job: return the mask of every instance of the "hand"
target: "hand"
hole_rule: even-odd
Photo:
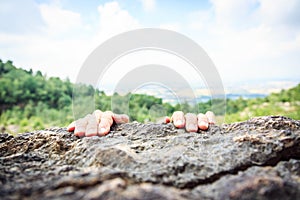
[[[206,114],[201,113],[197,115],[192,113],[187,113],[185,116],[184,113],[181,111],[178,111],[174,112],[170,120],[169,116],[165,118],[165,123],[173,122],[174,126],[177,128],[185,128],[187,132],[197,132],[199,128],[201,130],[206,130],[208,129],[210,124],[215,124],[216,122],[214,113],[210,111],[206,112]]]
[[[107,111],[103,112],[99,110],[95,110],[92,114],[89,114],[83,118],[77,120],[71,123],[66,129],[71,132],[74,131],[75,135],[80,137],[87,136],[87,137],[94,136],[103,136],[108,134],[113,123],[114,122],[118,124],[125,123],[129,123],[129,117],[124,114],[115,114],[111,111]],[[199,127],[200,130],[206,130],[209,128],[209,124],[215,124],[215,117],[212,111],[208,111],[205,115],[201,113],[196,116],[196,114],[188,113],[186,115],[181,111],[177,111],[173,113],[172,118],[166,117],[165,122],[168,123],[173,122],[176,128],[183,128],[185,127],[188,132],[197,132]]]
[[[73,122],[67,127],[68,131],[74,131],[74,134],[81,137],[86,136],[88,137],[93,136],[103,136],[108,134],[113,123],[114,122],[118,124],[121,123],[128,123],[130,118],[126,115],[122,114],[115,114],[111,111],[107,111],[103,112],[99,110],[95,110],[92,114],[89,114],[83,118],[77,120]]]

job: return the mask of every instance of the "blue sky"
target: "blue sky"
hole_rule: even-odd
[[[226,87],[230,87],[241,82],[254,83],[258,86],[265,86],[271,81],[284,87],[299,82],[300,74],[300,0],[202,0],[179,1],[169,0],[123,0],[115,1],[89,0],[85,1],[77,0],[1,0],[0,5],[0,57],[3,61],[12,60],[16,66],[27,69],[40,70],[50,76],[69,77],[74,81],[83,62],[92,51],[105,40],[117,34],[130,30],[147,27],[171,29],[187,36],[202,46],[215,64]]]

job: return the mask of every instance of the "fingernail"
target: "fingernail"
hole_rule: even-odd
[[[165,117],[165,119],[164,123],[170,123],[170,118],[169,117]]]
[[[182,124],[182,120],[176,120],[175,122],[174,120],[174,125],[177,126],[183,125]]]
[[[106,129],[105,128],[101,128],[100,131],[100,133],[105,133],[106,131]]]
[[[205,129],[204,130],[208,128],[208,123],[204,121],[201,121],[199,124],[199,128],[201,129]]]

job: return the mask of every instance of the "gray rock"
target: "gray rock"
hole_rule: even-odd
[[[200,131],[196,133],[187,133],[183,130],[175,129],[172,124],[150,124],[131,123],[113,126],[110,134],[104,137],[79,138],[67,132],[65,128],[56,128],[21,134],[15,137],[7,134],[0,134],[0,199],[295,199],[300,198],[300,121],[275,116],[254,118],[244,122],[210,127],[208,131]]]

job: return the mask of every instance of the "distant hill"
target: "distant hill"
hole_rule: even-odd
[[[266,94],[260,94],[250,93],[244,94],[240,93],[242,94],[236,93],[238,94],[228,93],[230,94],[226,94],[226,98],[230,99],[235,100],[241,97],[245,99],[250,99],[259,98],[263,98],[267,96]]]
[[[298,85],[292,88],[286,90],[282,90],[278,93],[273,93],[265,97],[260,98],[248,99],[239,98],[235,100],[227,100],[227,106],[226,121],[229,122],[241,121],[246,120],[252,117],[258,116],[271,115],[281,115],[289,117],[295,119],[300,120],[300,83]]]

